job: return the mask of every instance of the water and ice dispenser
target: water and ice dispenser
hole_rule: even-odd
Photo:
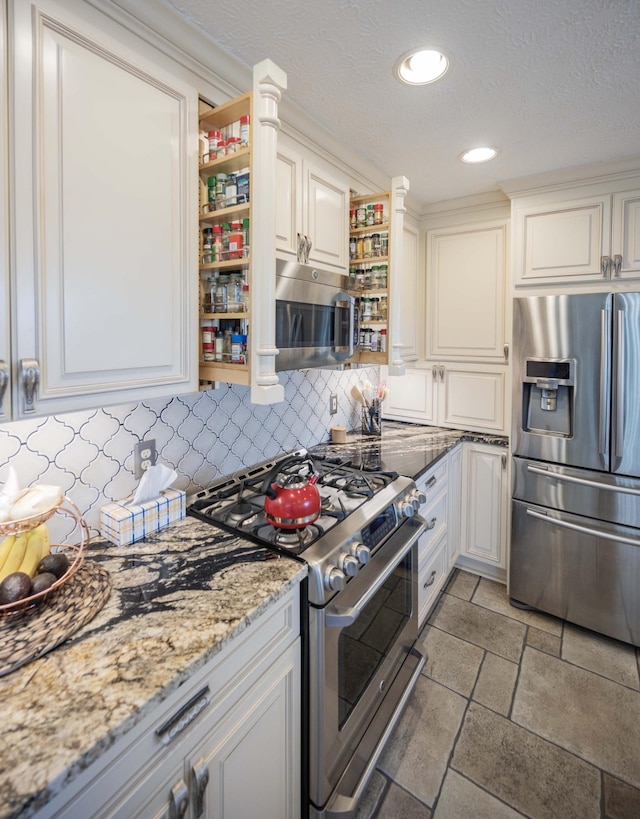
[[[575,367],[574,360],[551,360],[525,359],[522,381],[522,427],[524,431],[569,437],[572,433]]]

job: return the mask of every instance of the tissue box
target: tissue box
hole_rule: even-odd
[[[133,543],[167,526],[174,521],[184,518],[186,513],[186,493],[181,490],[167,489],[162,492],[158,498],[139,505],[126,506],[118,502],[109,503],[101,508],[100,524],[101,534],[112,543],[122,546]]]

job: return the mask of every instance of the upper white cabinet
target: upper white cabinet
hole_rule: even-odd
[[[631,189],[614,191],[615,187],[630,186],[632,180],[570,190],[558,190],[548,193],[514,198],[512,210],[515,240],[514,267],[516,286],[547,285],[596,282],[614,282],[640,277],[640,189],[636,178]]]
[[[11,389],[10,385],[11,371],[10,330],[11,326],[10,317],[9,286],[8,204],[7,132],[6,128],[7,94],[7,67],[5,59],[7,53],[6,26],[6,5],[4,0],[0,0],[0,55],[5,55],[0,58],[0,117],[5,124],[0,129],[0,421],[11,418]]]
[[[292,146],[290,142],[279,138],[276,171],[275,214],[276,226],[276,254],[282,258],[295,260],[346,274],[348,269],[349,184],[346,177],[342,177],[338,169]]]
[[[508,224],[504,222],[459,226],[427,231],[427,359],[440,359],[479,360],[498,363],[506,361],[505,345],[507,339],[505,307],[507,243]]]
[[[197,91],[171,71],[169,60],[86,4],[57,3],[47,0],[28,3],[14,1],[10,11],[13,62],[9,117],[11,132],[10,180],[13,220],[14,345],[11,359],[14,418],[196,390],[197,386],[195,270],[197,266]]]

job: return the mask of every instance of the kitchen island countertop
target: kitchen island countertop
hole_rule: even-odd
[[[0,769],[0,817],[29,816],[134,726],[268,608],[307,576],[305,566],[189,517],[140,542],[122,548],[98,541],[90,545],[86,560],[96,560],[110,572],[112,587],[110,599],[96,617],[59,647],[44,656],[0,678],[0,706],[2,758]]]
[[[354,466],[365,469],[379,469],[396,472],[415,480],[449,452],[461,441],[472,441],[508,447],[507,437],[408,423],[382,420],[382,432],[380,436],[364,435],[359,432],[352,432],[347,435],[347,442],[343,444],[330,443],[322,444],[310,448],[310,453],[331,457],[348,457]]]

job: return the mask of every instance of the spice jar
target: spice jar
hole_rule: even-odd
[[[219,173],[216,177],[216,194],[215,205],[217,210],[222,209],[226,207],[226,189],[227,175],[223,173]]]
[[[244,283],[242,289],[243,293],[242,297],[243,301],[243,306],[244,312],[249,312],[250,304],[249,285]]]
[[[357,227],[362,227],[366,226],[366,208],[363,204],[357,207],[356,213]]]
[[[243,242],[244,238],[242,222],[240,221],[231,221],[228,242],[228,259],[239,259],[243,257]]]
[[[216,205],[216,184],[217,184],[215,176],[210,176],[207,180],[207,200],[208,204],[205,212],[211,212],[215,211]]]
[[[388,317],[388,303],[387,296],[381,296],[379,302],[378,310],[379,314],[379,321],[387,321]]]
[[[249,127],[250,119],[249,115],[245,115],[240,117],[240,147],[248,147],[249,143],[249,137],[250,129]]]
[[[357,243],[355,237],[350,237],[349,246],[349,256],[351,260],[357,258]]]
[[[363,286],[365,290],[370,290],[372,287],[372,273],[370,268],[366,268],[364,271],[364,275]]]
[[[379,342],[379,352],[386,352],[387,346],[387,330],[384,328],[380,330],[378,344]]]
[[[240,137],[232,136],[228,138],[226,146],[226,155],[231,155],[235,154],[240,147]]]
[[[356,254],[355,258],[359,259],[364,258],[364,238],[361,236],[356,239]]]
[[[218,156],[219,144],[222,139],[221,132],[217,130],[213,130],[208,132],[209,152],[209,161],[215,160]]]
[[[361,314],[362,321],[371,320],[372,307],[370,298],[365,296],[361,298],[360,302]]]
[[[388,255],[389,236],[388,232],[381,232],[380,236],[381,238],[381,257],[387,257]]]
[[[213,226],[212,232],[213,236],[213,261],[221,261],[222,259],[223,244],[222,239],[222,226],[218,224]]]
[[[250,219],[245,217],[242,221],[243,243],[243,257],[246,258],[249,256],[250,248]]]
[[[364,290],[364,280],[365,272],[361,269],[356,270],[356,289],[360,290]]]
[[[366,225],[371,227],[374,223],[374,217],[373,204],[368,204],[366,210]]]
[[[349,213],[350,215],[350,228],[353,229],[357,227],[357,209],[350,209]]]
[[[387,289],[387,281],[388,277],[387,276],[388,267],[385,263],[379,266],[379,280],[381,289]]]
[[[237,183],[237,173],[230,173],[227,178],[225,189],[225,206],[230,207],[236,205],[238,192]]]
[[[223,274],[218,276],[214,298],[214,313],[226,313],[228,304],[228,276]]]
[[[372,236],[363,236],[363,258],[372,258],[372,246],[373,248]]]
[[[379,225],[384,223],[384,213],[383,211],[384,207],[383,203],[375,203],[373,207],[374,217],[374,224]]]
[[[379,305],[380,299],[377,297],[371,297],[371,321],[379,321]]]
[[[241,273],[232,273],[229,278],[227,294],[227,312],[241,312],[243,307],[242,302],[242,292],[243,278]]]
[[[207,323],[201,327],[202,351],[202,357],[203,361],[214,361],[214,329],[213,325]]]
[[[203,235],[202,248],[202,264],[210,264],[213,260],[213,231],[211,227],[203,228],[202,237]]]
[[[367,350],[371,350],[371,342],[373,331],[371,328],[364,328],[364,340],[363,349]]]
[[[215,335],[214,344],[214,353],[215,361],[222,361],[224,353],[224,339],[222,331],[218,330]]]
[[[371,238],[372,240],[372,257],[381,257],[381,239],[379,233],[374,233]]]

